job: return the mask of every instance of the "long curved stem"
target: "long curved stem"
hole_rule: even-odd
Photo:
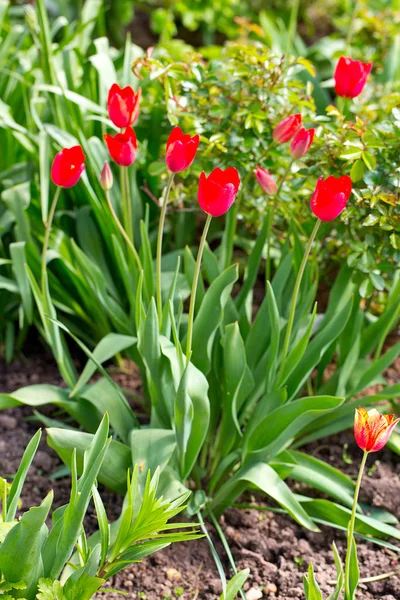
[[[131,195],[129,175],[129,167],[120,167],[124,169],[125,183],[124,189],[125,191],[124,201],[125,211],[125,220],[126,218],[125,227],[126,231],[133,244],[134,242],[133,227],[132,214],[132,210]]]
[[[47,220],[45,224],[45,232],[43,246],[42,250],[41,265],[41,288],[43,296],[45,298],[46,286],[46,263],[47,253],[54,215],[62,187],[57,187],[49,212]]]
[[[283,185],[286,180],[294,161],[293,158],[290,162],[283,175],[273,199],[273,204],[268,216],[269,219],[267,237],[267,249],[265,275],[266,282],[270,280],[271,263],[270,256],[271,242],[271,238],[272,230],[276,207],[277,201],[280,195]]]
[[[127,245],[131,252],[136,263],[140,273],[143,269],[140,257],[132,241],[129,237],[118,217],[116,213],[112,204],[110,196],[109,191],[105,191],[106,198],[110,211],[115,222],[123,237],[127,244]]]
[[[351,45],[354,32],[354,26],[355,20],[359,7],[359,1],[361,0],[355,0],[352,13],[351,16],[347,35],[345,45],[345,55],[347,56],[349,53],[351,49]]]
[[[229,267],[231,263],[233,251],[234,240],[237,224],[237,219],[243,195],[247,185],[253,174],[251,170],[244,179],[241,185],[241,188],[238,194],[235,202],[232,208],[227,215],[224,235],[223,238],[223,252],[222,261],[225,269]]]
[[[347,550],[346,554],[345,577],[345,600],[350,600],[350,569],[351,555],[355,524],[355,520],[357,507],[360,488],[364,470],[368,456],[368,452],[364,451],[363,457],[361,463],[357,480],[355,490],[352,511],[347,534]]]
[[[157,306],[159,322],[161,323],[162,315],[162,303],[161,280],[161,267],[162,249],[163,235],[166,215],[168,202],[171,189],[174,177],[174,173],[170,173],[162,204],[157,237],[156,271],[156,292]]]
[[[290,342],[298,296],[302,279],[310,252],[314,241],[321,223],[321,219],[317,219],[312,233],[307,244],[301,264],[297,276],[294,288],[291,304],[289,316],[283,348],[280,369],[278,379],[279,380],[283,373],[285,360],[287,356]]]
[[[286,51],[286,56],[292,52],[294,39],[297,31],[298,17],[299,10],[300,4],[300,0],[292,0],[292,5],[291,9],[290,20],[288,30],[288,35]]]
[[[203,231],[199,246],[196,262],[192,285],[189,310],[187,335],[186,358],[186,364],[189,364],[191,356],[192,350],[193,325],[194,319],[194,313],[198,282],[205,243],[207,236],[212,217],[208,213],[206,222]]]

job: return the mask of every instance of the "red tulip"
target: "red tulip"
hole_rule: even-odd
[[[201,208],[208,214],[214,217],[219,217],[227,212],[235,200],[240,184],[240,179],[239,174],[236,168],[231,167],[225,170],[216,167],[207,178],[204,172],[201,173],[198,191],[198,201]]]
[[[284,143],[292,139],[299,129],[302,123],[302,119],[301,114],[295,114],[287,117],[279,123],[275,128],[273,132],[273,138],[276,142],[280,143]]]
[[[367,452],[376,452],[382,449],[387,443],[393,430],[400,421],[399,417],[396,420],[394,415],[382,415],[375,408],[368,411],[361,407],[355,411],[354,432],[356,442],[361,449]]]
[[[328,222],[336,218],[345,208],[351,193],[352,187],[352,183],[349,176],[342,176],[338,178],[331,176],[324,180],[322,176],[318,180],[315,190],[312,196],[310,205],[312,211],[320,220]]]
[[[268,170],[257,166],[254,172],[257,180],[260,186],[265,193],[269,195],[274,195],[277,191],[277,185],[275,181],[272,177]]]
[[[81,175],[85,168],[85,156],[80,145],[78,145],[73,147],[64,149],[55,156],[51,170],[51,176],[53,183],[60,187],[69,188],[77,184]]]
[[[166,163],[169,170],[174,173],[182,171],[188,168],[193,163],[199,144],[199,135],[191,136],[183,133],[179,127],[174,127],[169,136],[166,147]]]
[[[141,88],[138,89],[137,93],[129,86],[121,89],[118,84],[113,84],[109,91],[108,98],[108,110],[111,121],[119,128],[125,128],[132,125],[137,120],[139,113],[141,94]]]
[[[372,67],[372,63],[366,63],[346,57],[342,56],[339,60],[336,67],[334,75],[335,83],[335,90],[337,95],[349,98],[356,98],[363,90]]]
[[[315,132],[314,128],[307,130],[303,126],[297,133],[291,142],[290,151],[293,159],[297,159],[301,158],[306,155],[312,143],[314,136]]]
[[[127,127],[124,133],[119,133],[114,136],[108,134],[104,134],[104,138],[106,142],[110,155],[117,164],[127,167],[133,164],[136,158],[137,146],[137,141],[135,133],[131,127]]]

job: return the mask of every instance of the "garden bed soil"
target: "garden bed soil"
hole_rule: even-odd
[[[239,569],[249,568],[251,572],[245,587],[247,600],[304,600],[302,578],[309,563],[313,562],[317,578],[325,597],[334,589],[329,582],[336,579],[331,544],[335,540],[343,557],[345,546],[344,533],[323,527],[321,533],[312,533],[300,527],[289,517],[265,511],[230,509],[220,521]],[[201,540],[182,544],[176,544],[130,567],[110,582],[111,587],[126,591],[128,599],[166,600],[181,598],[185,600],[215,600],[221,593],[221,584],[206,541]],[[363,484],[362,499],[379,507],[388,509],[400,519],[400,459],[388,450],[370,457],[368,473]],[[0,474],[4,476],[14,473],[18,467],[24,448],[38,427],[38,423],[28,420],[33,414],[28,408],[18,408],[0,412]],[[64,504],[68,499],[70,483],[68,478],[47,479],[62,465],[55,452],[46,446],[44,434],[39,449],[29,474],[22,496],[24,506],[37,505],[53,486],[55,493],[55,507]],[[50,356],[42,355],[30,359],[18,360],[8,367],[0,362],[0,392],[8,392],[25,385],[37,383],[61,384],[56,366]],[[351,433],[345,433],[325,441],[315,442],[308,447],[309,452],[355,476],[361,453],[354,443]],[[358,547],[362,578],[400,569],[399,553],[359,540]],[[400,577],[396,576],[382,581],[362,585],[357,595],[358,600],[400,600]],[[116,518],[122,500],[114,494],[101,490],[110,518]],[[222,547],[215,535],[212,527],[208,525],[208,529],[213,536],[219,553],[225,562],[227,572],[232,576]],[[90,509],[86,526],[89,530],[97,527],[94,510]],[[399,362],[388,373],[392,383],[399,380]],[[105,600],[117,599],[122,597],[112,592],[97,596]],[[139,379],[132,374],[133,389],[137,391]],[[119,378],[123,385],[130,383],[123,373]]]

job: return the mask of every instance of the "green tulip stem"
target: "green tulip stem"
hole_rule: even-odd
[[[131,240],[122,224],[119,220],[111,201],[110,195],[108,189],[105,194],[108,206],[112,216],[128,247],[131,252],[139,270],[139,274],[143,269],[141,260],[132,240]]]
[[[279,381],[283,373],[286,358],[288,353],[290,341],[294,320],[296,307],[300,288],[305,269],[311,250],[313,244],[321,224],[321,220],[317,219],[313,230],[306,247],[304,254],[297,276],[294,288],[291,304],[290,311],[283,348],[280,369],[278,377],[278,381]]]
[[[161,279],[161,265],[162,251],[163,235],[169,197],[174,177],[174,173],[171,172],[167,184],[161,207],[161,211],[158,230],[157,240],[156,263],[156,293],[158,316],[159,322],[161,327],[162,311],[162,302]]]
[[[192,341],[193,333],[194,313],[195,305],[198,283],[202,259],[205,244],[210,224],[213,216],[208,213],[206,222],[203,231],[199,246],[196,262],[192,285],[189,310],[187,335],[186,356],[186,364],[189,364],[192,352]]]
[[[273,202],[267,216],[268,220],[267,239],[267,253],[266,257],[265,278],[266,282],[270,280],[271,268],[271,260],[270,256],[271,242],[273,223],[274,220],[277,202],[284,183],[285,182],[293,164],[294,160],[293,157],[285,171],[280,182],[275,195],[272,201]]]
[[[346,554],[345,577],[345,600],[351,600],[350,587],[350,569],[352,548],[356,514],[361,483],[369,452],[365,451],[364,452],[359,471],[355,489],[352,511],[347,534],[347,550]]]
[[[354,33],[354,27],[355,21],[359,8],[360,0],[355,0],[354,3],[352,13],[350,18],[348,30],[345,45],[344,55],[347,56],[351,52],[351,48],[352,40]]]
[[[60,194],[62,188],[58,186],[55,193],[45,225],[45,232],[43,246],[42,250],[41,265],[41,287],[43,296],[43,300],[46,296],[46,282],[47,254],[50,236],[56,208]]]
[[[120,182],[121,190],[122,206],[123,222],[124,228],[130,240],[133,242],[133,234],[132,213],[132,209],[130,195],[130,185],[129,178],[128,167],[120,166]]]

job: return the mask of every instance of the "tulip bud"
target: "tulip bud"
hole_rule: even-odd
[[[388,442],[392,432],[400,420],[398,417],[396,420],[394,415],[382,415],[375,408],[368,411],[361,407],[356,409],[354,425],[354,433],[356,442],[360,448],[366,452],[376,452],[382,449]]]
[[[264,192],[268,195],[275,195],[277,191],[277,185],[275,181],[270,174],[269,171],[260,167],[257,167],[254,172],[257,180],[260,186]]]
[[[295,136],[292,141],[290,148],[290,152],[294,160],[301,158],[306,155],[312,143],[314,137],[315,129],[313,128],[306,130],[305,128],[301,128]]]
[[[113,176],[109,163],[106,161],[101,172],[100,179],[100,184],[103,190],[108,191],[112,188],[113,184]]]
[[[301,126],[302,120],[301,114],[295,114],[289,116],[280,122],[275,128],[273,132],[273,139],[278,143],[284,143],[292,139],[297,132]]]

